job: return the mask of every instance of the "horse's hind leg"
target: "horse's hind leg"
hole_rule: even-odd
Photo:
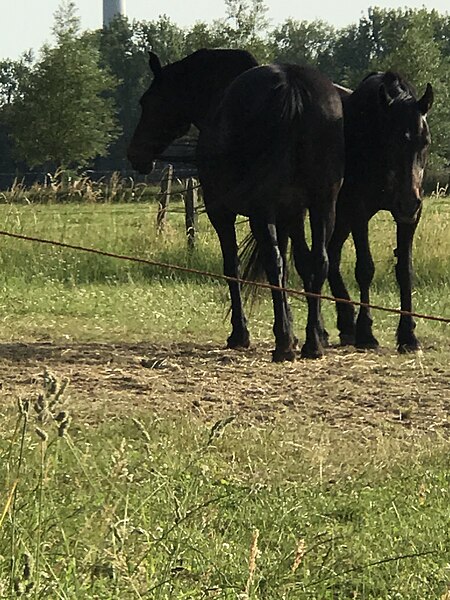
[[[277,235],[278,245],[282,259],[283,263],[282,283],[282,287],[287,287],[288,279],[287,250],[288,246],[289,238],[288,224],[283,221],[277,224]],[[294,329],[293,322],[292,309],[287,301],[286,305],[289,321],[290,321],[292,330]],[[297,348],[298,340],[294,334],[294,348]]]
[[[400,287],[401,303],[401,310],[412,312],[412,279],[413,275],[412,258],[412,246],[413,238],[418,221],[412,224],[397,223],[397,263],[395,268],[397,281]],[[398,351],[402,353],[413,352],[420,349],[420,343],[414,333],[415,325],[413,317],[408,315],[401,315],[397,331],[397,337]]]
[[[307,243],[305,235],[305,226],[304,222],[305,216],[305,212],[303,212],[299,222],[295,221],[291,222],[290,235],[292,242],[294,262],[297,271],[302,280],[305,291],[311,291],[312,273],[311,267],[312,267],[311,251]],[[319,336],[322,346],[328,346],[329,335],[325,328],[323,321],[322,313],[320,313],[319,322]]]
[[[253,216],[249,219],[252,232],[258,244],[260,253],[263,261],[267,277],[270,284],[278,287],[282,287],[284,269],[283,258],[278,245],[277,230],[276,226],[262,217]],[[272,290],[272,295],[274,311],[274,324],[273,329],[275,337],[276,345],[272,355],[274,362],[280,362],[295,359],[295,339],[292,330],[292,325],[290,311],[288,305],[286,292],[276,290]]]
[[[223,270],[225,275],[234,278],[238,278],[239,274],[239,266],[238,249],[235,228],[235,224],[236,216],[228,210],[221,211],[208,211],[208,215],[213,226],[216,231],[219,238],[223,259]],[[229,290],[231,301],[231,317],[232,331],[227,341],[227,348],[247,348],[250,344],[250,338],[247,326],[247,321],[244,313],[241,294],[241,288],[239,282],[228,281]]]
[[[328,247],[329,267],[328,279],[332,294],[335,298],[350,299],[350,297],[344,282],[340,269],[342,248],[350,233],[351,226],[350,219],[346,218],[339,209],[339,200],[335,228]],[[340,302],[336,302],[337,322],[341,345],[353,345],[355,342],[355,311],[353,305]]]
[[[310,257],[311,281],[310,291],[315,294],[320,295],[328,273],[328,263],[327,246],[334,224],[334,212],[331,210],[325,212],[316,206],[311,206],[309,210],[312,236],[312,243]],[[316,297],[308,296],[307,300],[308,304],[308,316],[306,330],[306,339],[301,352],[302,358],[320,358],[323,354],[323,349],[320,338],[320,298]]]
[[[355,243],[356,257],[355,276],[360,289],[360,302],[367,304],[370,302],[370,286],[374,276],[375,268],[370,250],[368,230],[368,221],[364,220],[356,227],[352,228],[352,235]],[[379,344],[372,331],[372,319],[370,309],[361,305],[356,323],[355,345],[359,348],[372,349],[378,348]]]

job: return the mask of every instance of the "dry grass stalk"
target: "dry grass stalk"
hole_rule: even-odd
[[[28,186],[23,179],[15,179],[8,190],[0,194],[2,200],[9,203],[21,203],[32,204],[36,203],[73,202],[97,203],[102,202],[116,202],[134,200],[139,200],[150,197],[147,184],[136,184],[129,178],[123,178],[118,171],[111,173],[109,178],[92,179],[90,173],[80,173],[59,168],[53,173],[47,173],[43,182],[35,182]]]
[[[249,573],[245,589],[245,593],[244,597],[248,598],[250,593],[251,587],[253,582],[256,569],[256,561],[259,553],[258,546],[259,530],[255,529],[253,533],[252,542],[250,547],[249,564]]]
[[[291,572],[294,574],[300,565],[305,555],[306,551],[306,544],[304,540],[305,539],[300,539],[297,545],[295,557],[291,568]]]
[[[150,435],[141,421],[140,421],[136,418],[132,417],[132,421],[136,426],[142,434],[147,442],[151,444],[151,439]]]
[[[37,398],[33,403],[33,407],[36,414],[36,419],[39,425],[34,430],[43,443],[48,440],[48,433],[43,428],[47,423],[52,422],[57,426],[58,437],[64,437],[70,425],[71,417],[67,410],[62,410],[63,406],[66,401],[64,395],[69,383],[68,379],[61,381],[52,373],[45,369],[42,375],[42,383],[43,391],[39,393]],[[23,415],[26,408],[23,404],[19,406],[19,410]]]
[[[0,517],[0,530],[2,526],[5,518],[8,513],[11,506],[13,502],[14,498],[15,491],[18,484],[19,479],[16,479],[13,483],[10,490],[4,507],[2,513]],[[0,597],[2,597],[1,594]]]

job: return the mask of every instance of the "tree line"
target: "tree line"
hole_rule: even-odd
[[[265,0],[224,0],[225,17],[210,23],[198,22],[189,28],[180,27],[165,15],[151,21],[132,21],[118,16],[109,27],[93,31],[82,31],[75,3],[63,0],[54,16],[53,43],[42,47],[37,55],[29,51],[16,60],[5,58],[0,61],[0,171],[81,167],[102,165],[112,170],[126,169],[126,147],[139,115],[139,98],[149,84],[148,49],[155,51],[164,63],[175,61],[200,48],[246,48],[261,62],[291,62],[315,65],[337,83],[353,88],[370,72],[392,68],[406,76],[421,94],[427,82],[432,82],[435,92],[435,103],[430,118],[433,140],[428,169],[429,179],[446,184],[449,178],[450,150],[450,16],[428,9],[384,9],[373,7],[358,22],[343,28],[336,28],[322,20],[304,21],[289,19],[274,27],[268,22]]]

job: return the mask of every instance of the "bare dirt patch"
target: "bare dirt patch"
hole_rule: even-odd
[[[450,428],[450,370],[430,358],[433,353],[415,356],[398,356],[394,351],[360,352],[353,349],[330,348],[323,360],[276,364],[270,362],[270,344],[260,344],[245,352],[225,350],[212,343],[202,345],[186,343],[168,345],[115,343],[111,344],[87,343],[60,344],[46,343],[0,344],[0,397],[2,407],[10,406],[19,397],[32,397],[39,388],[39,377],[46,367],[60,378],[70,378],[70,399],[72,412],[79,418],[89,422],[143,414],[194,414],[209,420],[235,415],[245,420],[271,420],[283,415],[292,415],[306,422],[320,422],[344,430],[364,430],[365,435],[384,427],[445,432]]]

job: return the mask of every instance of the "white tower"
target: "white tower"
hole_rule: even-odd
[[[103,0],[103,26],[108,27],[112,20],[118,15],[125,16],[126,14],[125,0]]]

